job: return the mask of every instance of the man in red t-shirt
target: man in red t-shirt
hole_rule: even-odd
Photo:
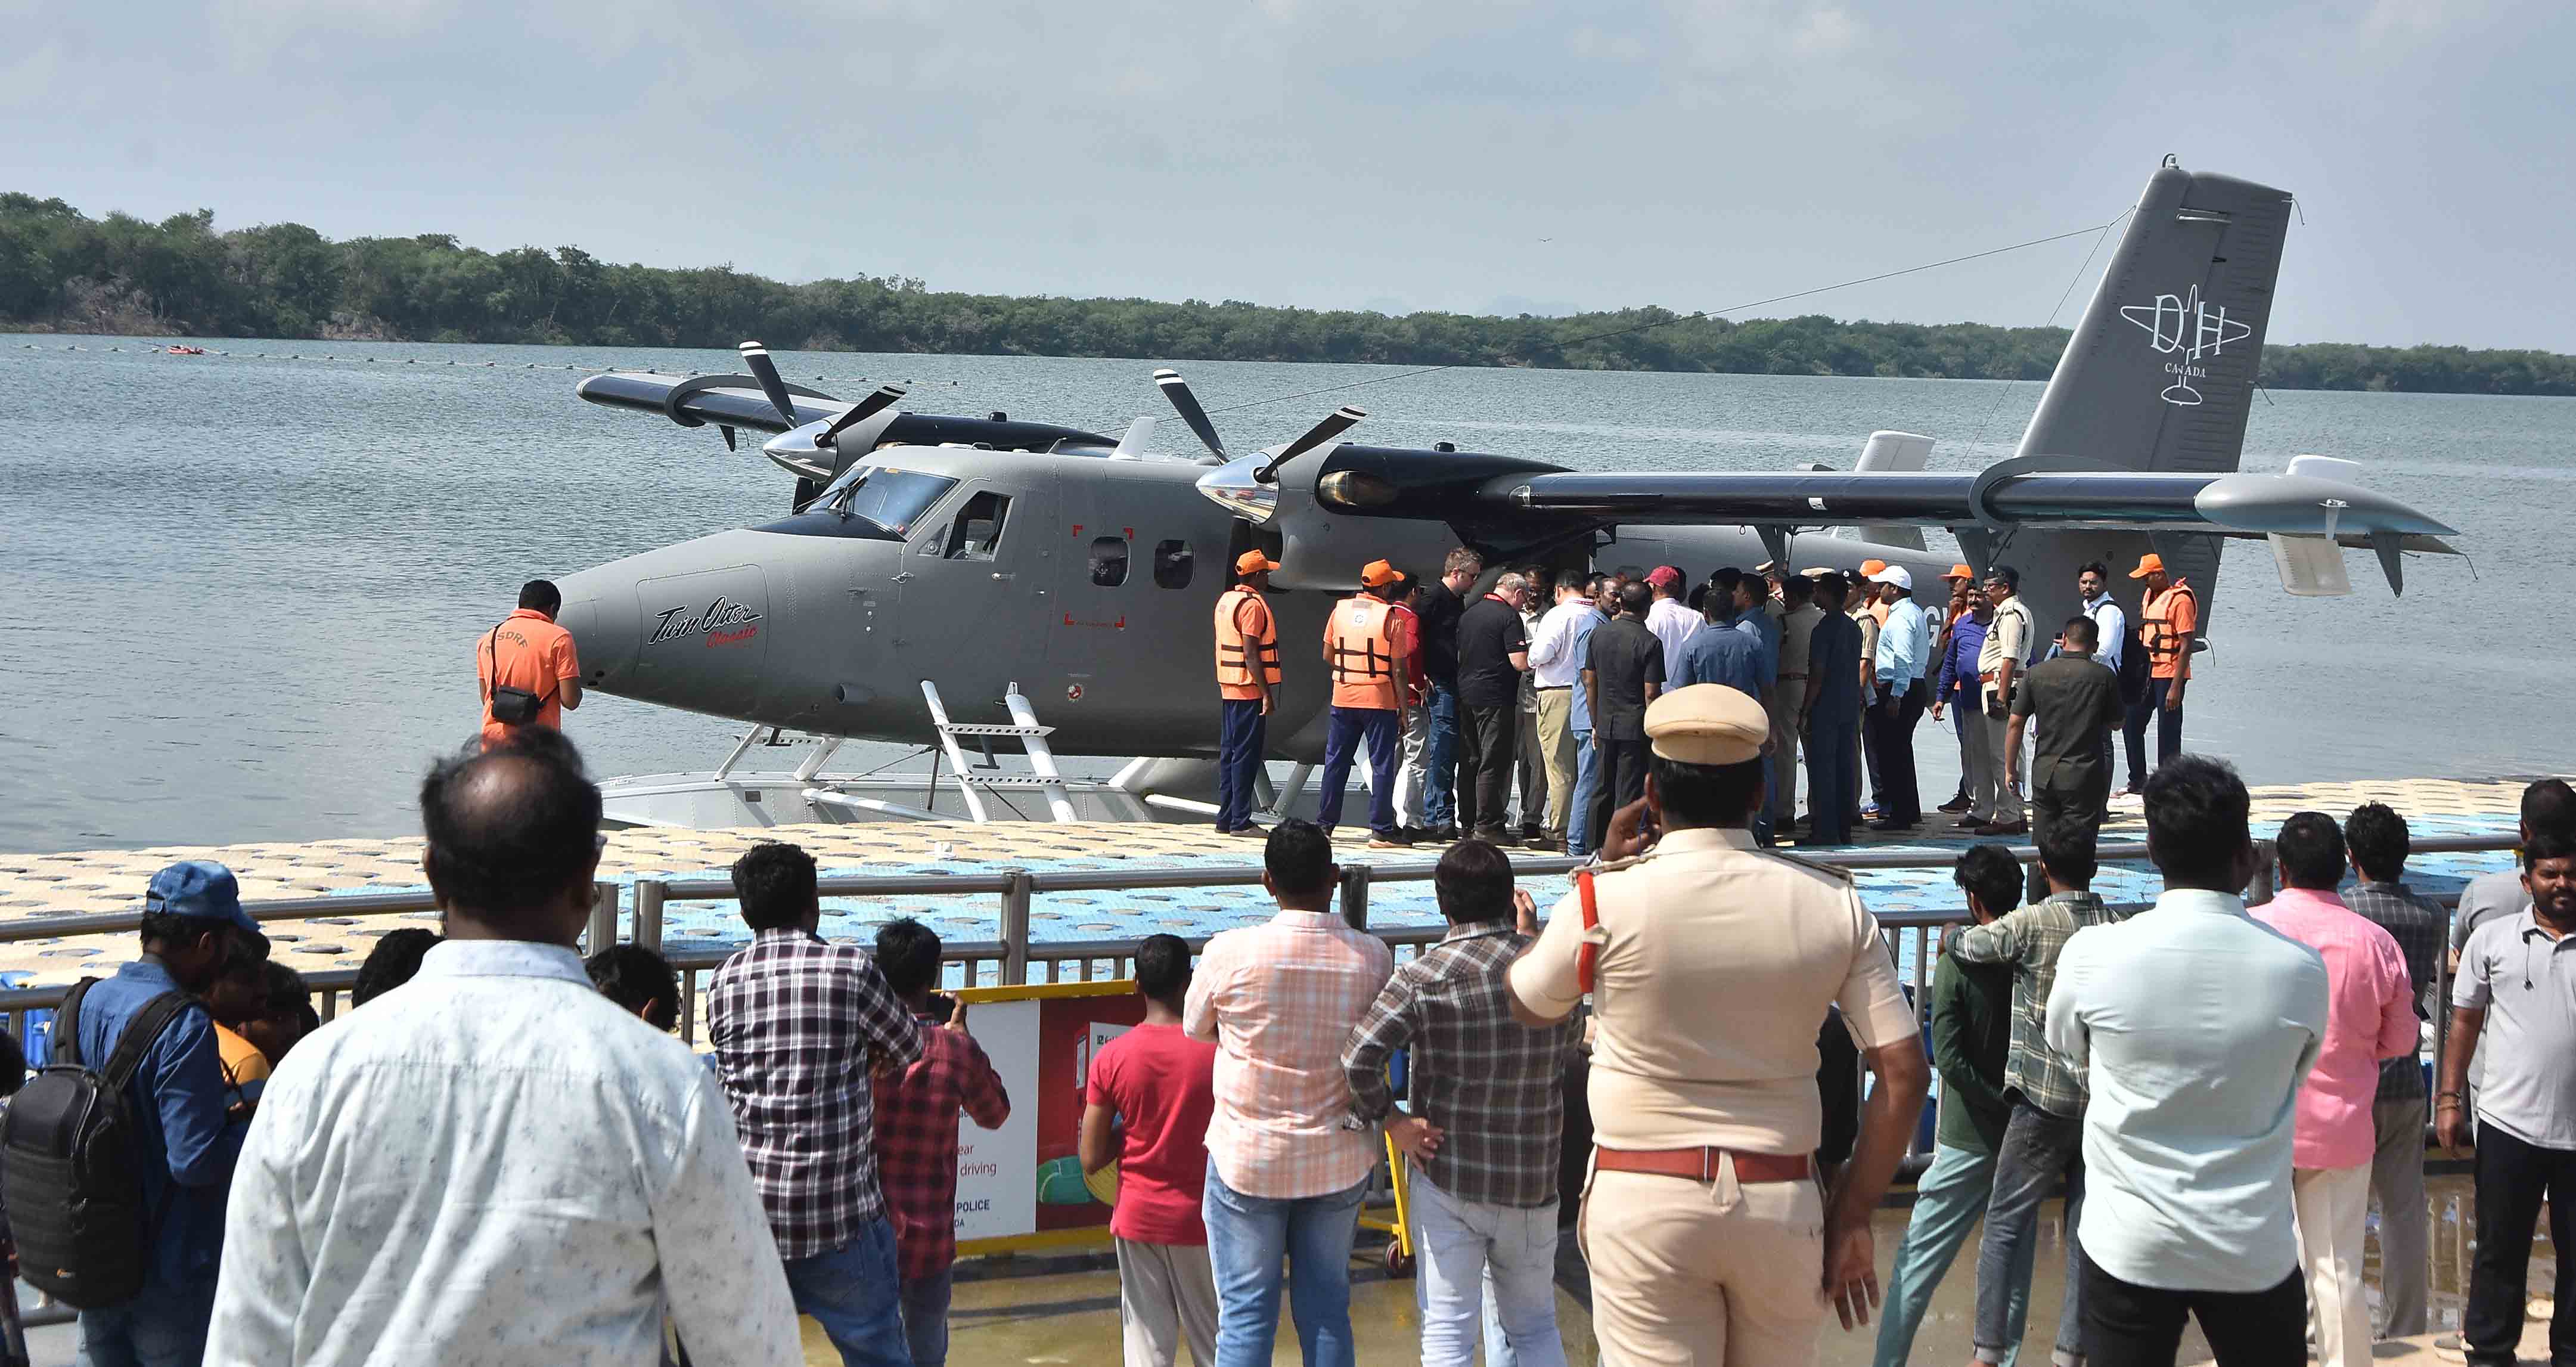
[[[1145,1000],[1145,1021],[1102,1047],[1091,1061],[1078,1150],[1086,1173],[1120,1162],[1117,1198],[1111,1221],[1120,1276],[1125,1367],[1174,1367],[1184,1333],[1195,1364],[1214,1364],[1218,1306],[1201,1209],[1209,1158],[1204,1140],[1214,1107],[1213,1076],[1217,1044],[1188,1038],[1181,1022],[1192,973],[1189,948],[1177,935],[1157,934],[1142,941],[1135,956],[1138,990]]]
[[[521,590],[518,609],[477,641],[477,664],[483,708],[481,738],[486,749],[507,739],[513,728],[494,719],[491,708],[494,686],[515,688],[536,695],[543,701],[533,724],[559,730],[563,710],[579,708],[583,694],[576,648],[570,632],[555,623],[562,599],[555,584],[543,579],[528,582]]]

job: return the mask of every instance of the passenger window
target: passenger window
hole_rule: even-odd
[[[1007,496],[988,491],[979,491],[970,498],[952,524],[944,552],[945,558],[955,560],[989,561],[993,559],[1006,517],[1010,500]]]
[[[1156,545],[1154,553],[1154,580],[1159,587],[1167,589],[1186,589],[1193,578],[1194,558],[1188,543],[1182,540],[1164,540]]]
[[[1128,559],[1128,541],[1122,537],[1097,537],[1092,542],[1090,561],[1092,581],[1096,586],[1115,587],[1122,585],[1127,577]]]

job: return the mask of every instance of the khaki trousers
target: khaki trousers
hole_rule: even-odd
[[[1774,781],[1767,800],[1775,829],[1785,838],[1795,817],[1798,776],[1800,771],[1797,714],[1804,697],[1806,678],[1802,676],[1782,676],[1772,690],[1768,705]]]
[[[2365,1231],[2370,1191],[2371,1166],[2365,1163],[2347,1167],[2293,1170],[2295,1221],[2316,1335],[2319,1367],[2366,1367],[2372,1360],[2371,1319],[2363,1277]]]
[[[1822,1198],[1812,1181],[1739,1185],[1730,1158],[1713,1182],[1698,1182],[1657,1175],[1597,1171],[1589,1182],[1579,1234],[1592,1273],[1593,1325],[1604,1364],[1635,1367],[1813,1367],[1827,1310],[1822,1291]]]
[[[1124,1341],[1123,1367],[1176,1367],[1181,1343],[1186,1340],[1197,1367],[1213,1367],[1219,1311],[1209,1250],[1205,1245],[1158,1245],[1115,1239],[1114,1244],[1120,1280],[1120,1311]]]
[[[1536,690],[1538,742],[1546,781],[1546,838],[1561,845],[1566,839],[1578,758],[1570,726],[1572,688]]]

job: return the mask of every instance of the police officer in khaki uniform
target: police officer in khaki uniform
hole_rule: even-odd
[[[1696,684],[1660,696],[1644,720],[1651,753],[1645,797],[1614,818],[1587,917],[1581,881],[1508,973],[1515,1016],[1532,1025],[1564,1019],[1590,989],[1597,1031],[1588,1089],[1597,1142],[1579,1232],[1592,1274],[1594,1325],[1604,1361],[1622,1367],[1750,1367],[1814,1363],[1827,1304],[1849,1325],[1865,1323],[1879,1296],[1869,1218],[1894,1175],[1928,1087],[1929,1069],[1887,948],[1846,873],[1755,847],[1749,827],[1764,798],[1761,757],[1770,726],[1761,705],[1725,686]],[[1866,1106],[1859,1144],[1832,1192],[1820,1192],[1811,1156],[1821,1137],[1817,1033],[1834,1004],[1880,1079]]]

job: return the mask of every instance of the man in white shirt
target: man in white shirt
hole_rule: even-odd
[[[423,783],[424,865],[448,931],[409,984],[304,1040],[270,1078],[232,1184],[224,1255],[206,1361],[233,1367],[350,1367],[473,1362],[491,1367],[631,1367],[656,1360],[665,1312],[698,1361],[785,1367],[804,1362],[787,1283],[721,1090],[685,1044],[630,1015],[594,990],[573,947],[589,915],[602,803],[570,744],[552,729],[528,728],[491,751],[442,761]]]
[[[1571,701],[1584,661],[1576,643],[1585,624],[1597,625],[1602,618],[1585,594],[1585,575],[1566,573],[1557,578],[1553,605],[1532,629],[1528,655],[1536,694],[1538,740],[1546,774],[1546,844],[1561,851],[1565,846],[1578,760],[1571,724]]]
[[[2087,1197],[2077,1238],[2083,1255],[2084,1345],[2090,1367],[2172,1367],[2187,1317],[2196,1319],[2219,1363],[2296,1364],[2305,1359],[2306,1298],[2293,1222],[2293,1146],[2297,1095],[2320,1050],[2328,1019],[2329,979],[2320,953],[2250,918],[2239,893],[2256,871],[2246,788],[2231,767],[2207,757],[2180,755],[2151,775],[2144,795],[2150,854],[2167,888],[2154,907],[2124,922],[2081,929],[2065,944],[2047,1006],[2046,1040],[2073,1064],[2090,1069],[2083,1144]]]
[[[1652,594],[1652,602],[1644,621],[1647,628],[1664,645],[1666,680],[1677,680],[1682,677],[1680,668],[1683,649],[1689,639],[1706,622],[1702,614],[1690,608],[1684,600],[1686,579],[1678,568],[1664,564],[1648,572],[1646,582]]]

